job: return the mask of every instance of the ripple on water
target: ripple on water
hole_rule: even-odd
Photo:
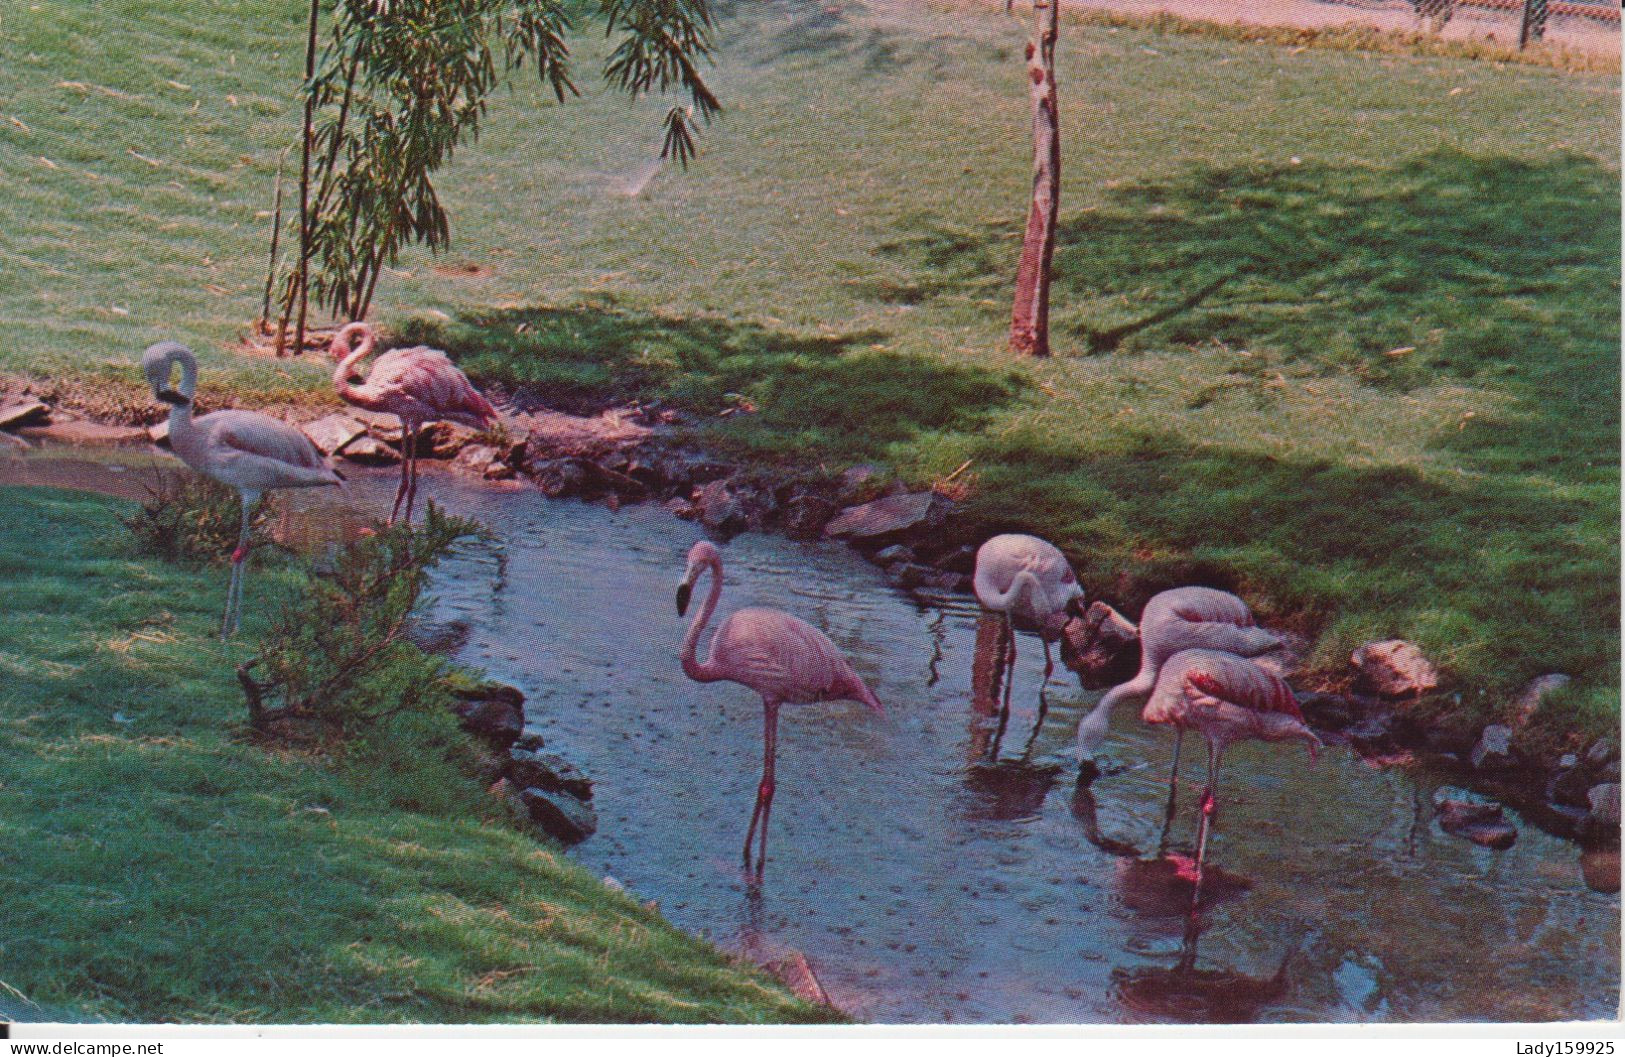
[[[765,891],[751,899],[737,867],[760,764],[761,707],[748,691],[726,684],[700,686],[683,678],[675,661],[684,628],[671,599],[697,528],[651,505],[611,512],[526,491],[489,491],[432,470],[423,475],[429,497],[496,530],[494,540],[466,548],[437,572],[435,620],[468,623],[466,656],[527,691],[533,723],[594,776],[599,816],[613,821],[571,855],[661,905],[677,923],[731,945],[752,934],[805,951],[835,1001],[862,1018],[910,1022],[1109,1022],[1177,1018],[1192,1005],[1244,993],[1248,1015],[1266,1020],[1571,1019],[1612,1017],[1619,987],[1619,897],[1584,885],[1618,888],[1618,859],[1591,858],[1527,825],[1514,848],[1499,854],[1443,834],[1431,822],[1431,785],[1407,769],[1374,770],[1337,751],[1311,768],[1298,751],[1247,744],[1227,753],[1211,862],[1238,883],[1206,910],[1192,973],[1179,974],[1183,920],[1157,885],[1156,847],[1172,740],[1123,711],[1115,719],[1110,754],[1132,767],[1094,782],[1090,816],[1076,815],[1070,771],[1025,788],[1007,812],[975,777],[990,735],[970,709],[975,605],[924,606],[887,586],[879,572],[843,547],[746,534],[730,542],[723,614],[747,604],[781,605],[824,629],[853,659],[889,709],[885,718],[849,703],[785,709]],[[1041,652],[1025,637],[1001,762],[1017,758],[1034,723]],[[1064,751],[1081,710],[1097,697],[1057,681],[1028,758]],[[1171,853],[1189,854],[1202,765],[1188,753]],[[348,500],[375,510],[387,505],[395,480],[387,473],[355,475]],[[1092,818],[1100,838],[1132,845],[1139,855],[1114,854],[1085,840],[1083,817]],[[335,517],[329,496],[294,503],[324,521]],[[1282,990],[1264,987],[1294,943]]]

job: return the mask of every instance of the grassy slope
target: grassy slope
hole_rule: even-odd
[[[995,14],[952,14],[877,0],[865,6],[787,3],[730,10],[716,85],[731,109],[688,174],[664,173],[636,199],[618,192],[655,147],[657,109],[596,92],[561,109],[525,85],[495,109],[488,133],[446,183],[457,242],[449,261],[491,271],[457,278],[414,258],[386,282],[379,313],[397,323],[426,308],[460,316],[436,334],[488,377],[546,384],[560,401],[590,402],[633,392],[715,409],[734,391],[761,409],[708,432],[712,444],[784,459],[886,459],[920,482],[976,460],[962,480],[989,526],[1026,526],[1067,544],[1089,584],[1132,606],[1147,590],[1193,576],[1241,586],[1265,610],[1322,632],[1316,662],[1335,671],[1351,646],[1370,636],[1411,636],[1446,664],[1475,705],[1495,709],[1530,675],[1561,669],[1580,681],[1552,722],[1612,727],[1617,714],[1618,78],[1460,59],[1257,45],[1208,36],[1071,24],[1061,44],[1066,189],[1054,319],[1061,359],[1039,365],[1006,360],[1001,342],[1028,175],[1020,27]],[[298,5],[232,0],[200,16],[128,0],[89,12],[57,0],[0,26],[15,63],[0,71],[0,121],[0,161],[19,193],[0,207],[10,238],[0,279],[0,323],[30,341],[0,348],[0,368],[127,379],[136,350],[162,333],[222,344],[256,309],[274,150],[289,140]],[[282,394],[320,391],[320,370],[234,361],[213,353],[214,377]]]
[[[823,1018],[761,978],[729,965],[719,954],[493,816],[500,809],[469,777],[423,753],[429,735],[397,753],[347,767],[264,750],[236,738],[242,700],[212,632],[222,598],[223,576],[133,559],[120,551],[119,503],[82,494],[0,488],[0,581],[7,584],[8,618],[0,624],[0,842],[7,850],[0,888],[7,924],[0,941],[0,986],[70,1014],[133,1021],[332,1022],[626,1021],[785,1021]]]

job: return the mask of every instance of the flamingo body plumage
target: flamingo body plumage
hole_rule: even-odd
[[[700,541],[689,552],[685,575],[678,589],[677,606],[680,616],[686,611],[694,583],[704,571],[711,573],[711,587],[705,602],[691,622],[682,647],[681,662],[684,674],[698,682],[732,681],[759,694],[764,706],[764,764],[755,807],[745,840],[743,857],[747,872],[751,866],[751,843],[760,828],[760,838],[755,866],[758,878],[764,866],[768,824],[773,796],[778,711],[783,704],[806,704],[836,700],[854,700],[881,714],[884,707],[828,636],[804,621],[780,610],[756,607],[744,608],[728,616],[714,632],[706,659],[697,658],[698,641],[714,613],[721,596],[723,573],[720,551],[708,541]]]
[[[446,420],[478,429],[495,425],[500,418],[492,405],[442,351],[424,346],[394,349],[377,357],[364,377],[360,372],[360,363],[373,353],[377,335],[368,323],[356,321],[342,327],[332,342],[331,351],[338,362],[332,377],[337,394],[348,403],[365,410],[395,415],[402,422],[402,476],[390,517],[392,523],[405,502],[405,518],[410,521],[416,490],[417,432],[427,423]]]
[[[1166,590],[1152,597],[1144,607],[1138,627],[1141,655],[1140,667],[1134,678],[1109,690],[1080,723],[1077,737],[1080,759],[1092,759],[1107,734],[1111,711],[1119,704],[1151,694],[1163,664],[1172,656],[1188,648],[1216,650],[1244,657],[1257,657],[1280,646],[1277,637],[1258,626],[1246,603],[1234,594],[1209,587],[1188,586]]]
[[[1249,659],[1212,649],[1186,649],[1164,661],[1141,717],[1150,723],[1173,725],[1179,730],[1194,729],[1203,735],[1209,746],[1208,778],[1201,803],[1192,909],[1193,916],[1199,906],[1206,847],[1217,809],[1216,788],[1217,772],[1224,749],[1233,742],[1250,739],[1274,742],[1297,740],[1305,742],[1313,759],[1323,743],[1306,725],[1291,689],[1282,678]]]
[[[284,422],[256,412],[228,409],[193,418],[193,403],[197,380],[197,362],[191,350],[176,341],[160,341],[143,352],[142,369],[157,398],[171,405],[168,435],[173,452],[191,468],[238,491],[242,505],[242,521],[238,543],[232,554],[232,576],[221,633],[223,638],[235,631],[240,613],[244,566],[250,541],[251,509],[263,493],[277,489],[341,485],[342,478],[301,431]],[[178,389],[169,383],[177,364],[182,372]]]

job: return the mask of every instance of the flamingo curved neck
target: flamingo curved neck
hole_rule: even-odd
[[[705,602],[693,619],[684,640],[681,657],[682,670],[689,678],[702,682],[717,681],[725,677],[712,666],[710,658],[701,663],[697,658],[697,646],[699,638],[718,606],[722,589],[722,569],[720,561],[714,558],[707,561],[705,567],[711,574],[711,586]]]
[[[1044,598],[1043,588],[1037,577],[1029,570],[1022,570],[1013,577],[1009,589],[1001,594],[995,590],[989,591],[989,600],[994,608],[1008,612],[1018,604],[1024,592],[1036,610],[1038,601]]]
[[[358,364],[372,353],[375,340],[371,329],[364,327],[360,329],[360,339],[353,350],[348,347],[349,338],[346,332],[351,328],[346,327],[336,340],[341,343],[339,347],[341,358],[333,374],[335,389],[342,398],[358,402],[365,397],[351,382],[351,378],[359,373],[357,369]]]
[[[182,444],[194,432],[193,417],[193,402],[197,386],[198,368],[195,356],[182,346],[172,357],[172,362],[179,364],[181,376],[176,392],[185,397],[185,401],[172,403],[168,426],[171,446],[175,447],[178,437]]]
[[[1143,667],[1134,679],[1116,686],[1106,693],[1084,720],[1085,724],[1098,718],[1108,720],[1112,709],[1129,700],[1149,694],[1154,689],[1156,670]]]

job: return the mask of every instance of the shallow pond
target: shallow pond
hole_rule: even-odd
[[[687,681],[676,660],[685,627],[672,596],[698,528],[652,505],[619,510],[547,500],[529,487],[497,490],[426,472],[425,493],[496,531],[440,568],[434,619],[468,626],[459,657],[523,688],[549,747],[580,763],[595,779],[600,832],[570,854],[724,947],[803,951],[834,1002],[859,1018],[886,1022],[1127,1022],[1196,1019],[1288,1021],[1591,1019],[1615,1016],[1620,975],[1619,898],[1586,889],[1577,848],[1525,824],[1513,849],[1498,853],[1441,833],[1430,819],[1437,783],[1421,768],[1376,769],[1338,748],[1311,765],[1299,747],[1242,745],[1226,755],[1211,863],[1223,871],[1191,964],[1180,970],[1185,883],[1155,855],[1173,738],[1120,710],[1107,749],[1118,765],[1079,795],[1069,769],[1052,776],[1032,765],[1067,749],[1081,711],[1098,698],[1059,676],[1048,687],[1045,723],[1035,730],[1042,661],[1036,640],[1022,636],[1012,716],[1001,742],[972,694],[978,614],[966,597],[922,602],[888,586],[879,571],[842,546],[747,534],[729,542],[721,616],[749,603],[781,606],[826,630],[888,706],[884,718],[849,702],[784,709],[766,881],[753,896],[739,870],[739,853],[760,773],[762,706],[748,689]],[[1204,758],[1188,750],[1173,848],[1189,851]],[[394,479],[374,472],[352,482],[349,502],[386,507]]]

